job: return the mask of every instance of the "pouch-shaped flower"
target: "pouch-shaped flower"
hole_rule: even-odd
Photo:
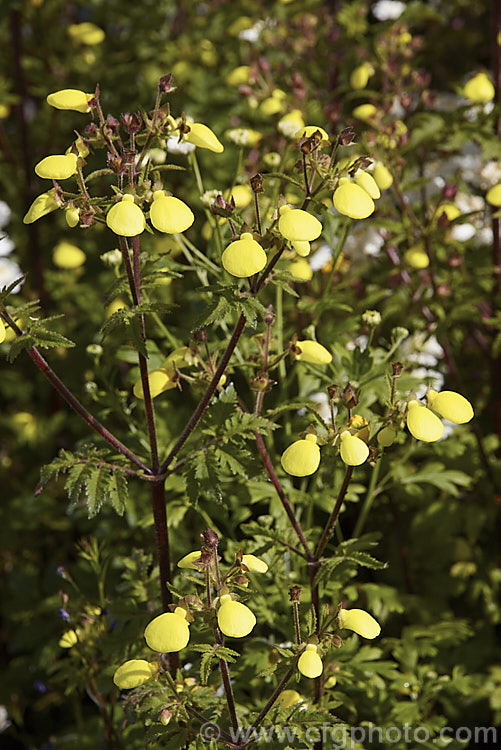
[[[317,646],[313,644],[308,644],[299,658],[297,666],[299,671],[305,676],[312,679],[321,675],[323,670],[323,665],[320,657],[317,652]]]
[[[0,317],[0,343],[1,343],[5,340],[6,336],[6,331],[5,326],[2,319]]]
[[[352,630],[363,637],[369,639],[375,638],[381,633],[381,628],[379,624],[370,614],[363,610],[359,609],[343,609],[339,609],[338,618],[340,628],[344,628]]]
[[[198,147],[207,149],[216,153],[221,153],[225,149],[212,130],[202,123],[188,123],[190,131],[184,135],[184,140]]]
[[[296,241],[291,242],[292,246],[298,255],[302,257],[306,257],[310,254],[311,248],[309,241]]]
[[[276,701],[274,705],[278,708],[282,709],[289,708],[296,704],[301,702],[303,699],[297,690],[290,689],[286,689],[281,692]]]
[[[75,269],[83,265],[86,260],[86,254],[78,247],[65,241],[61,241],[55,248],[52,256],[54,264],[60,268],[65,269]]]
[[[198,560],[201,556],[201,551],[197,550],[189,553],[179,560],[176,566],[183,569],[187,569],[200,570],[197,566],[193,564],[195,560]]]
[[[63,89],[50,94],[47,96],[46,100],[49,105],[60,110],[71,110],[86,113],[90,111],[89,101],[93,98],[94,94],[88,94],[82,91],[75,89]]]
[[[244,554],[242,557],[242,562],[250,571],[254,572],[265,573],[268,571],[268,564],[256,556],[251,554]]]
[[[340,455],[343,462],[350,466],[359,466],[367,460],[369,453],[369,449],[366,443],[362,440],[346,430],[341,435]]]
[[[68,26],[68,33],[72,40],[78,43],[93,46],[100,44],[105,38],[105,31],[91,22],[83,22],[76,24],[72,24]]]
[[[298,340],[296,343],[300,351],[295,354],[297,360],[314,364],[329,364],[332,360],[332,355],[325,347],[316,341],[312,340]]]
[[[417,439],[426,442],[434,442],[438,440],[442,437],[444,430],[444,426],[440,419],[429,409],[423,406],[417,400],[410,400],[407,405],[407,415],[406,420],[407,426],[412,435]]]
[[[446,202],[439,205],[436,210],[433,216],[433,220],[436,221],[444,215],[448,221],[452,221],[462,214],[460,210],[454,203]]]
[[[248,635],[252,630],[256,623],[256,618],[253,612],[245,605],[240,602],[232,600],[230,595],[223,595],[220,599],[220,606],[217,613],[217,619],[220,630],[225,636],[239,638]]]
[[[406,263],[412,268],[419,270],[427,268],[429,265],[429,258],[422,244],[418,244],[413,246],[406,251],[403,256]]]
[[[289,206],[282,206],[280,209],[280,216],[278,224],[279,232],[287,239],[291,241],[311,241],[317,238],[321,233],[322,229],[322,225],[318,219],[302,209],[293,209]]]
[[[395,439],[396,435],[396,430],[390,426],[386,426],[379,431],[377,435],[377,441],[382,448],[391,446]]]
[[[334,206],[338,212],[351,218],[356,219],[364,219],[371,215],[375,209],[375,205],[373,200],[369,194],[359,185],[351,182],[346,178],[340,178],[338,186],[334,192],[333,197]]]
[[[303,477],[311,475],[318,469],[320,462],[320,450],[314,435],[310,434],[303,439],[298,440],[291,444],[284,452],[281,457],[281,465],[285,472],[293,476]]]
[[[385,165],[381,163],[377,163],[374,167],[372,174],[373,177],[380,190],[386,190],[390,188],[393,183],[393,178],[390,172]]]
[[[175,388],[176,386],[175,382],[171,379],[171,375],[167,369],[163,368],[158,368],[148,373],[148,379],[150,390],[150,394],[151,398],[154,398],[167,390]],[[144,400],[144,395],[142,381],[140,378],[135,384],[133,390],[134,395],[139,399]]]
[[[30,224],[51,212],[59,208],[59,204],[55,198],[55,189],[50,190],[41,194],[35,198],[23,219],[23,224]]]
[[[139,207],[134,202],[134,197],[130,194],[125,194],[119,202],[113,205],[106,216],[106,224],[115,234],[126,237],[133,237],[142,233],[146,226],[146,221],[143,213]]]
[[[78,642],[78,638],[77,633],[73,630],[67,630],[61,637],[58,644],[61,648],[70,648],[74,646]]]
[[[52,179],[59,180],[66,179],[77,173],[77,156],[70,152],[69,154],[48,156],[41,160],[35,167],[35,173],[40,177],[44,179]]]
[[[158,190],[153,193],[153,202],[150,209],[150,219],[153,227],[159,231],[172,234],[181,233],[190,227],[194,221],[194,215],[188,205],[179,199],[173,196],[166,196],[163,190]]]
[[[299,258],[294,261],[290,263],[288,269],[292,276],[302,281],[308,281],[312,279],[313,275],[313,271],[308,262],[303,258]]]
[[[463,93],[465,97],[476,103],[485,103],[492,100],[495,95],[495,89],[490,79],[485,72],[479,72],[466,83],[463,89]]]
[[[223,266],[228,273],[239,278],[244,278],[252,276],[262,270],[265,266],[267,261],[267,257],[264,250],[258,242],[254,240],[251,233],[243,233],[238,240],[233,241],[223,252],[221,261]]]
[[[79,223],[79,218],[80,212],[78,208],[74,207],[69,207],[65,209],[65,219],[68,227],[73,228]]]
[[[369,195],[372,199],[376,199],[380,198],[380,191],[378,186],[373,176],[369,173],[361,169],[358,169],[354,176],[355,183],[364,189]]]
[[[501,207],[501,183],[498,183],[489,189],[486,195],[486,201],[491,205],[497,207]]]
[[[351,89],[359,90],[363,89],[367,86],[369,79],[374,73],[374,68],[370,63],[364,62],[352,71],[350,75],[349,81]]]
[[[150,663],[145,660],[139,659],[134,659],[124,662],[115,672],[113,678],[115,685],[121,689],[129,689],[137,687],[156,677],[158,671],[156,665]]]
[[[369,122],[376,115],[377,111],[376,106],[370,103],[366,103],[358,106],[352,111],[352,115],[356,118],[361,120],[365,122]]]
[[[451,391],[444,391],[438,392],[430,388],[427,394],[427,400],[429,408],[436,412],[442,417],[456,424],[461,424],[469,422],[474,417],[474,412],[472,406],[468,400],[459,393]]]
[[[176,607],[175,611],[161,614],[152,620],[147,626],[144,632],[144,636],[147,644],[152,650],[162,653],[178,652],[186,646],[190,637],[189,627],[186,618],[186,613],[184,609],[180,607]]]

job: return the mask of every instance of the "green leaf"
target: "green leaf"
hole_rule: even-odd
[[[111,475],[108,489],[109,497],[112,507],[118,515],[122,516],[127,506],[128,498],[128,485],[125,472],[116,469]]]

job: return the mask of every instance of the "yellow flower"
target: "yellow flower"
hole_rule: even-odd
[[[55,191],[52,187],[52,189],[36,197],[23,219],[23,224],[30,224],[60,207],[55,197]]]
[[[12,427],[21,435],[23,439],[29,442],[33,441],[37,435],[37,422],[34,416],[28,412],[18,412],[12,416]]]
[[[268,564],[256,556],[251,554],[246,554],[242,556],[242,563],[247,567],[249,571],[253,572],[266,573],[268,570]]]
[[[339,609],[338,618],[340,628],[350,629],[365,638],[370,639],[376,638],[381,633],[381,628],[378,622],[368,613],[360,609]]]
[[[150,209],[150,219],[154,228],[165,233],[174,234],[183,232],[193,224],[195,216],[187,204],[175,197],[171,196],[166,196],[163,190],[158,190],[153,193],[153,202]]]
[[[377,441],[380,446],[384,448],[391,446],[395,439],[396,435],[396,430],[390,426],[386,426],[378,432],[377,437]]]
[[[380,163],[376,163],[373,170],[372,174],[376,183],[381,190],[385,190],[390,188],[393,183],[393,177],[390,172],[384,164]]]
[[[315,435],[309,434],[303,439],[297,440],[288,447],[281,456],[281,465],[285,472],[293,476],[303,477],[311,475],[318,469],[320,462],[320,450],[317,444]]]
[[[77,156],[73,153],[62,155],[54,155],[46,157],[35,166],[35,173],[40,177],[46,179],[52,179],[59,180],[66,179],[77,173]]]
[[[239,86],[245,84],[249,82],[251,70],[250,66],[246,65],[242,65],[234,69],[226,78],[226,83],[231,86]]]
[[[305,340],[299,341],[299,339],[296,343],[298,347],[301,351],[295,355],[297,360],[314,364],[329,364],[332,360],[332,355],[326,348],[317,342],[312,340]]]
[[[321,675],[323,670],[322,662],[317,652],[317,646],[313,644],[308,644],[299,658],[297,666],[299,671],[305,676],[309,678],[315,678]]]
[[[267,116],[271,116],[277,114],[283,110],[285,105],[285,101],[286,95],[281,91],[277,89],[272,94],[272,96],[268,97],[262,101],[260,105],[260,109],[263,115]]]
[[[144,636],[147,644],[152,650],[162,653],[167,653],[176,652],[186,647],[190,637],[189,627],[186,618],[186,611],[180,607],[176,607],[175,611],[161,614],[152,620],[147,626],[144,632]]]
[[[75,89],[63,89],[50,94],[47,96],[46,100],[49,105],[60,110],[71,110],[83,113],[86,113],[90,111],[89,101],[93,98],[94,94],[88,94],[82,91]]]
[[[165,368],[158,368],[148,372],[148,379],[150,390],[150,394],[151,398],[154,398],[167,390],[172,389],[176,387],[176,383],[172,381],[172,373]],[[144,393],[141,378],[135,384],[133,390],[134,395],[139,399],[144,400]]]
[[[198,147],[207,149],[218,154],[224,151],[224,147],[218,139],[214,132],[205,125],[201,123],[189,123],[190,131],[184,135],[184,140]]]
[[[304,137],[309,138],[315,134],[318,130],[321,136],[321,143],[325,145],[329,143],[329,137],[326,131],[322,128],[318,126],[312,125],[301,127],[295,134],[295,138],[298,140]]]
[[[306,240],[304,241],[291,241],[292,246],[298,255],[303,257],[307,257],[310,253],[311,249],[310,242]]]
[[[3,343],[6,337],[6,331],[5,326],[2,319],[0,317],[0,343]]]
[[[69,207],[65,209],[65,217],[68,227],[73,228],[79,223],[79,209],[75,207]]]
[[[117,298],[111,302],[105,309],[106,318],[108,318],[116,312],[121,309],[127,308],[126,304],[121,298]]]
[[[77,633],[73,630],[69,630],[64,633],[61,637],[58,644],[62,648],[70,648],[74,646],[78,642],[78,638]]]
[[[141,659],[136,659],[127,661],[117,668],[114,674],[113,680],[116,686],[121,689],[129,689],[137,687],[156,677],[158,672],[157,666]]]
[[[421,243],[411,247],[405,252],[403,257],[406,263],[412,268],[418,270],[427,268],[429,265],[429,258],[422,244]]]
[[[303,700],[301,696],[298,691],[291,689],[287,689],[282,691],[278,697],[274,705],[278,708],[282,709],[289,708],[299,703]]]
[[[485,72],[480,72],[473,77],[464,85],[463,93],[466,98],[476,103],[485,103],[494,99],[495,93],[495,89],[490,79]]]
[[[377,109],[375,105],[368,103],[357,106],[352,112],[352,115],[356,118],[368,123],[373,119],[377,112]]]
[[[486,201],[490,204],[496,207],[501,207],[501,183],[499,183],[494,186],[490,188],[486,195]]]
[[[106,224],[117,235],[128,237],[133,237],[142,233],[146,226],[146,221],[143,213],[139,207],[134,202],[134,197],[130,194],[125,194],[119,202],[114,204],[109,211],[106,217]]]
[[[248,635],[252,630],[256,623],[256,618],[253,612],[245,605],[240,602],[232,600],[230,595],[223,595],[220,599],[220,606],[218,610],[217,617],[218,624],[221,631],[225,636],[239,638]]]
[[[410,400],[407,405],[407,416],[406,420],[408,429],[416,439],[426,442],[434,442],[438,440],[442,437],[444,430],[444,425],[436,415],[429,409],[423,406],[416,400]]]
[[[244,278],[252,276],[262,270],[265,266],[267,261],[267,257],[264,250],[258,242],[254,240],[251,233],[245,232],[240,237],[240,239],[233,241],[224,251],[222,255],[222,265],[228,273],[239,278]]]
[[[358,437],[350,434],[349,430],[346,430],[341,433],[340,439],[341,437],[340,453],[342,461],[349,466],[359,466],[367,460],[369,453],[369,449],[366,443]]]
[[[374,68],[369,62],[365,62],[353,70],[350,76],[349,82],[352,89],[358,90],[363,89],[367,86],[369,79],[374,73]]]
[[[290,112],[282,116],[277,125],[277,128],[282,135],[289,138],[295,138],[298,131],[306,126],[305,125],[301,110],[295,109]]]
[[[83,265],[86,260],[86,255],[81,249],[76,246],[65,241],[61,241],[55,248],[53,254],[53,261],[55,265],[63,269],[75,269]]]
[[[333,197],[334,206],[338,212],[351,218],[356,219],[364,219],[371,215],[375,209],[375,205],[373,200],[369,194],[360,186],[351,182],[345,178],[339,179],[339,185],[334,192]]]
[[[321,233],[322,229],[322,225],[318,219],[302,209],[293,209],[289,206],[282,206],[280,209],[280,216],[278,224],[278,228],[281,234],[287,239],[291,241],[311,241],[317,238]]]
[[[249,185],[235,185],[227,194],[227,199],[233,198],[235,205],[236,209],[243,209],[247,207],[252,201],[253,197],[253,192]]]
[[[74,42],[91,46],[99,44],[105,39],[105,33],[101,28],[90,22],[84,22],[77,24],[71,24],[68,28],[68,34]]]
[[[429,408],[436,412],[442,417],[456,424],[461,424],[469,422],[474,416],[473,408],[468,400],[460,394],[452,391],[441,391],[440,393],[430,388],[427,394],[427,400]]]
[[[380,191],[378,186],[373,176],[367,172],[360,169],[358,169],[354,176],[355,183],[364,189],[369,195],[372,199],[376,199],[380,198]]]
[[[436,222],[444,213],[448,221],[452,221],[461,215],[461,211],[455,204],[448,202],[439,205],[436,210],[432,218]]]
[[[200,570],[195,564],[194,566],[194,561],[199,559],[201,556],[201,551],[197,550],[189,553],[179,560],[176,566],[183,569],[187,569]]]
[[[295,278],[303,281],[307,281],[311,280],[313,276],[313,272],[308,262],[304,258],[299,258],[289,264],[288,270]]]

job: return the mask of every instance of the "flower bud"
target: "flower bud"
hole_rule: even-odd
[[[68,227],[73,228],[78,225],[79,221],[79,209],[75,207],[69,207],[65,208],[65,219]]]
[[[444,425],[436,415],[429,409],[423,406],[416,400],[410,400],[407,405],[407,416],[406,420],[408,429],[416,439],[426,442],[434,442],[438,440],[442,437],[444,430]]]
[[[267,257],[264,250],[258,242],[254,240],[251,233],[243,233],[238,240],[233,241],[224,251],[222,255],[222,264],[226,271],[232,275],[241,278],[249,277],[261,271],[265,266],[267,261]]]
[[[341,433],[340,455],[343,462],[349,466],[357,466],[363,464],[367,459],[369,455],[369,449],[366,443],[358,437],[354,435],[351,435],[349,431],[346,430]]]
[[[332,355],[323,345],[313,340],[298,340],[296,343],[295,358],[299,361],[315,364],[329,364],[332,360]]]
[[[476,103],[485,103],[494,99],[495,93],[494,87],[490,79],[485,72],[479,72],[468,81],[464,86],[463,93],[466,98]]]
[[[381,633],[381,628],[378,622],[368,613],[360,609],[346,609],[340,608],[338,615],[339,627],[352,630],[363,637],[369,639],[375,638]]]
[[[176,652],[186,647],[190,637],[189,627],[186,618],[186,611],[180,607],[176,607],[175,611],[162,614],[152,620],[147,626],[144,632],[144,636],[147,644],[152,650],[162,653],[167,653]]]
[[[86,254],[78,247],[65,241],[61,241],[55,248],[52,256],[54,264],[60,268],[65,269],[75,269],[83,265],[86,261]]]
[[[299,658],[297,666],[299,671],[305,676],[309,678],[315,678],[321,675],[323,670],[322,662],[317,652],[317,646],[313,644],[308,644]]]
[[[131,689],[139,686],[156,677],[158,671],[156,665],[150,663],[145,660],[139,659],[135,659],[124,662],[116,671],[113,676],[113,680],[116,686],[121,689]]]
[[[114,204],[109,211],[106,217],[106,224],[115,234],[126,237],[133,237],[142,233],[146,227],[146,223],[144,215],[140,208],[134,202],[134,197],[130,194],[125,194],[119,202]]]
[[[77,156],[72,153],[62,155],[54,155],[46,157],[39,162],[35,167],[35,172],[39,178],[60,180],[69,178],[77,172]]]
[[[88,94],[76,89],[63,89],[48,95],[46,100],[49,105],[60,110],[71,110],[83,113],[86,113],[90,111],[89,101],[90,101],[94,98],[94,94]]]
[[[195,216],[187,204],[175,197],[165,195],[164,191],[158,190],[153,193],[153,202],[150,209],[150,219],[154,228],[165,233],[173,234],[183,232],[193,224]]]
[[[311,475],[318,469],[320,462],[320,450],[316,442],[316,437],[313,435],[307,435],[305,439],[301,439],[291,444],[284,452],[281,457],[281,465],[285,472],[293,476],[303,477]]]
[[[371,215],[375,209],[375,204],[368,192],[358,185],[351,182],[345,178],[341,178],[338,186],[334,192],[333,197],[334,206],[338,212],[351,218],[356,219],[364,219]]]
[[[427,392],[427,400],[429,408],[436,412],[442,417],[456,424],[461,424],[469,422],[474,416],[473,408],[468,400],[460,394],[452,391],[442,391],[439,393],[432,389]]]
[[[199,147],[207,149],[216,153],[220,153],[224,151],[224,146],[220,142],[214,133],[205,125],[201,123],[189,123],[189,132],[184,133],[184,138],[187,142]]]
[[[280,216],[278,224],[278,228],[281,234],[287,239],[291,241],[311,241],[317,238],[321,233],[322,229],[322,225],[318,219],[302,209],[293,209],[289,206],[282,206],[280,209]]]
[[[228,595],[223,595],[220,599],[220,605],[217,615],[218,624],[221,631],[225,636],[239,638],[248,635],[252,630],[256,623],[256,618],[253,612],[245,605],[240,602],[235,601]]]
[[[383,448],[391,446],[395,439],[396,435],[396,430],[390,426],[386,426],[379,431],[377,435],[377,441],[379,445]]]
[[[55,190],[52,189],[36,197],[23,219],[23,224],[30,224],[51,212],[59,208],[59,204],[55,197]]]

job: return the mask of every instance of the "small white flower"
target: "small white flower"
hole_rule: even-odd
[[[352,260],[362,259],[365,256],[375,257],[379,255],[384,243],[384,241],[377,229],[366,223],[360,224],[351,232],[346,241],[344,249],[345,253],[350,256]]]
[[[200,200],[205,206],[210,207],[214,202],[217,196],[221,194],[220,190],[215,189],[213,190],[209,190],[204,192],[204,194],[200,196]]]
[[[474,237],[477,232],[477,230],[473,224],[469,223],[465,223],[461,224],[457,224],[452,227],[450,233],[453,240],[460,242],[466,242]]]
[[[15,247],[14,243],[8,235],[0,236],[0,256],[7,256],[13,251]]]
[[[480,169],[481,187],[487,190],[500,182],[501,182],[501,163],[496,160],[490,160]]]
[[[0,201],[0,229],[4,227],[9,222],[11,215],[11,211],[9,206],[4,201]]]
[[[248,129],[242,128],[236,128],[229,130],[226,134],[229,140],[237,145],[242,146],[246,146],[249,141],[249,133]]]
[[[8,728],[11,724],[11,723],[8,719],[8,715],[6,707],[4,705],[0,705],[0,732],[1,732]]]
[[[186,155],[191,153],[195,150],[196,146],[186,141],[179,141],[179,136],[170,136],[166,142],[166,148],[169,153]]]
[[[326,244],[322,244],[318,250],[314,254],[311,258],[309,262],[311,269],[315,271],[322,269],[330,260],[332,256],[332,249]]]
[[[0,289],[11,284],[14,280],[22,275],[22,271],[18,264],[6,258],[0,258]],[[12,291],[14,295],[19,292],[22,287],[19,283]]]
[[[239,39],[253,43],[257,42],[261,33],[265,26],[265,22],[259,19],[251,28],[241,31],[238,35]]]
[[[397,0],[380,0],[372,6],[372,12],[378,21],[394,20],[398,19],[406,8],[406,4]]]

